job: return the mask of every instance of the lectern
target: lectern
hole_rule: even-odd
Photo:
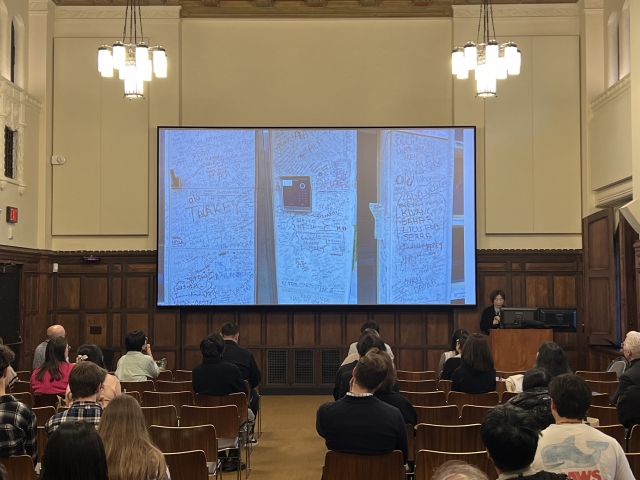
[[[495,370],[500,371],[512,372],[519,371],[525,371],[532,367],[536,360],[536,354],[540,345],[547,341],[553,341],[553,329],[494,329],[490,331],[489,342],[490,347],[494,360]]]

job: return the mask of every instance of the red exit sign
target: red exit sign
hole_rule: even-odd
[[[9,206],[7,206],[6,211],[6,222],[8,223],[12,223],[14,224],[18,222],[18,208]]]

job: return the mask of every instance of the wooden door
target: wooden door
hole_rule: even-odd
[[[583,219],[583,246],[585,297],[585,309],[584,322],[581,327],[589,345],[607,345],[606,339],[616,341],[616,293],[615,288],[614,223],[613,213],[610,208],[595,213]]]
[[[619,252],[619,270],[620,308],[621,342],[625,337],[627,332],[637,330],[637,301],[635,259],[635,252],[634,245],[638,240],[638,235],[623,215],[620,215],[618,230]]]

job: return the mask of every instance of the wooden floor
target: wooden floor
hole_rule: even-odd
[[[320,480],[326,450],[324,441],[315,430],[316,412],[321,404],[333,400],[332,396],[282,396],[264,395],[262,399],[262,427],[263,433],[259,440],[259,444],[255,447],[251,458],[252,470],[249,480]]]

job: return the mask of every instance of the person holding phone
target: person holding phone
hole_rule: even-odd
[[[125,346],[127,353],[119,359],[115,375],[120,381],[145,381],[148,377],[157,378],[160,371],[153,358],[153,355],[145,332],[139,330],[135,330],[127,334],[125,338]]]
[[[480,323],[480,330],[487,335],[489,335],[491,329],[495,329],[500,328],[502,311],[506,297],[504,291],[497,289],[490,293],[490,300],[493,304],[483,310]]]

